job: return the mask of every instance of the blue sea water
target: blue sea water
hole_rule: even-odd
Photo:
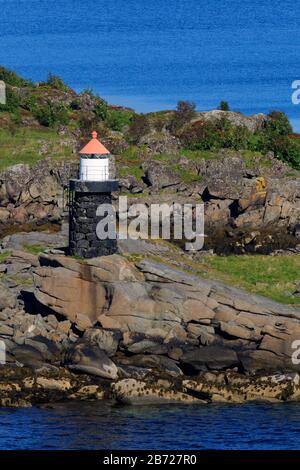
[[[222,99],[229,101],[232,108],[248,114],[280,109],[288,113],[296,129],[300,132],[300,107],[291,103],[291,83],[300,78],[299,62],[300,50],[300,3],[291,0],[137,0],[0,0],[0,63],[36,80],[45,79],[49,71],[60,75],[77,90],[90,87],[113,103],[131,106],[142,112],[174,107],[179,99],[190,99],[196,102],[199,110],[208,110],[216,107]]]
[[[47,449],[51,450],[68,449],[111,449],[115,450],[136,449],[160,449],[164,450],[187,449],[226,449],[300,449],[300,404],[270,404],[252,403],[241,405],[218,404],[202,405],[179,405],[115,407],[100,402],[88,404],[81,403],[56,405],[51,409],[30,408],[26,409],[0,409],[0,449]]]

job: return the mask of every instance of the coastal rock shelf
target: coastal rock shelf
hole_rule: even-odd
[[[109,398],[124,403],[143,403],[228,401],[237,402],[260,399],[275,401],[298,400],[300,391],[298,371],[300,366],[291,359],[294,353],[293,342],[300,339],[300,309],[282,305],[267,299],[221,283],[204,279],[147,258],[133,264],[120,254],[82,261],[57,254],[43,253],[39,256],[14,250],[1,267],[3,274],[0,287],[0,340],[6,351],[6,365],[0,366],[0,387],[3,406],[19,406],[68,398],[72,399]],[[83,388],[88,392],[78,393]]]
[[[122,195],[128,195],[128,211],[133,203],[155,204],[160,203],[204,204],[205,210],[206,238],[205,249],[213,249],[217,252],[234,252],[238,253],[255,252],[269,253],[277,249],[291,248],[300,250],[300,192],[299,173],[280,161],[270,152],[263,157],[264,166],[259,160],[254,160],[250,169],[244,158],[237,151],[236,155],[219,154],[210,160],[200,158],[196,161],[178,155],[174,156],[175,165],[171,166],[169,161],[160,160],[149,155],[138,170],[143,176],[139,179],[129,173],[119,179],[119,188]],[[19,164],[8,168],[0,173],[0,228],[3,232],[16,231],[16,224],[21,228],[29,224],[33,226],[45,224],[56,227],[66,216],[67,195],[64,189],[72,163],[46,159],[38,162],[32,168],[25,164]],[[95,212],[95,207],[100,201],[96,201],[83,209],[81,216],[79,206],[72,220],[76,234],[71,242],[71,248],[76,246],[84,252],[89,249],[93,257],[98,240],[84,238],[82,230],[94,224],[91,218]],[[103,254],[110,254],[112,250],[106,249]],[[182,175],[190,175],[186,182]]]

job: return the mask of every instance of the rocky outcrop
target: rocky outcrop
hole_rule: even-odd
[[[24,253],[24,248],[29,249],[36,249],[40,248],[41,252],[44,249],[63,249],[66,247],[68,238],[68,226],[63,224],[60,232],[49,230],[38,231],[32,232],[22,232],[22,231],[8,235],[1,239],[0,248],[5,251],[14,251],[12,252],[21,251],[23,257],[29,253]]]
[[[291,361],[293,341],[300,337],[300,309],[281,305],[269,300],[220,283],[201,279],[161,264],[145,260],[134,266],[118,255],[91,260],[83,263],[61,256],[41,255],[40,260],[41,267],[35,269],[35,297],[41,303],[74,323],[79,330],[90,332],[85,334],[110,355],[119,349],[132,354],[160,354],[179,361],[183,366],[195,370],[220,370],[237,367],[247,372],[263,370],[299,370]],[[93,333],[92,327],[98,324],[107,332],[105,336],[97,330]],[[119,331],[123,338],[117,347],[120,336],[114,336],[115,329]]]
[[[116,131],[109,131],[103,136],[102,141],[104,145],[105,146],[110,150],[111,154],[116,155],[118,155],[125,151],[129,146],[129,145],[124,136],[123,133]]]
[[[185,377],[175,380],[168,377],[161,377],[152,375],[143,379],[127,378],[112,380],[107,380],[91,375],[74,373],[64,368],[51,366],[34,369],[28,367],[2,366],[0,368],[0,407],[30,407],[34,405],[40,405],[71,400],[79,401],[108,399],[124,405],[144,405],[151,404],[160,405],[173,403],[198,405],[202,406],[215,402],[243,403],[251,401],[267,401],[273,403],[292,401],[299,401],[300,391],[300,379],[298,373],[246,377],[234,372],[210,372],[200,373],[198,377],[189,378]]]
[[[140,138],[139,143],[140,146],[144,146],[149,154],[176,154],[181,146],[180,140],[166,131],[156,132],[158,131],[152,131],[152,132]]]
[[[200,399],[176,389],[176,386],[167,380],[158,380],[157,383],[148,383],[144,381],[140,381],[135,379],[123,379],[111,385],[112,396],[121,404],[137,405],[158,404],[181,403],[181,402],[194,404],[197,403],[207,403],[207,401]]]
[[[212,120],[212,121],[225,119],[229,121],[232,125],[246,127],[250,132],[254,132],[258,130],[263,129],[270,118],[266,115],[262,113],[256,114],[250,116],[246,116],[240,113],[236,112],[217,110],[211,110],[213,111],[197,113],[201,119],[208,120]]]
[[[183,381],[183,390],[189,393],[197,393],[205,395],[212,402],[221,402],[242,403],[252,401],[266,401],[276,403],[288,401],[298,401],[300,391],[299,384],[300,376],[296,373],[246,377],[234,372],[220,373],[213,373],[209,372],[200,374],[198,378],[187,379]]]
[[[76,375],[65,369],[56,367],[44,367],[34,370],[31,368],[0,365],[0,407],[30,407],[36,404],[45,404],[53,402],[63,401],[67,399],[81,400],[94,399],[103,399],[108,393],[106,392],[107,386],[99,380],[85,375]]]
[[[134,264],[117,255],[81,261],[56,254],[33,255],[18,251],[12,253],[0,267],[4,274],[0,286],[0,352],[5,354],[6,365],[0,368],[0,384],[2,403],[8,406],[27,406],[31,403],[69,399],[92,399],[113,398],[121,403],[134,404],[179,402],[184,403],[208,403],[212,401],[225,401],[240,402],[259,399],[274,401],[299,400],[299,367],[294,342],[300,338],[300,310],[243,291],[217,282],[203,279],[167,265],[145,259]],[[22,285],[12,282],[16,275],[27,281]]]
[[[192,157],[183,150],[178,154],[179,144],[175,138],[164,132],[158,133],[153,131],[150,135],[143,137],[143,146],[149,150],[139,157],[140,167],[138,172],[132,175],[129,164],[127,174],[122,171],[119,184],[120,192],[138,196],[138,201],[133,197],[129,197],[129,205],[137,202],[146,204],[179,202],[195,204],[202,201],[205,206],[205,218],[206,232],[205,249],[213,249],[225,252],[269,252],[284,248],[295,248],[299,243],[300,197],[299,176],[297,172],[279,160],[270,152],[266,155],[245,155],[241,152],[224,149],[209,157]],[[63,190],[63,185],[68,182],[72,166],[58,160],[44,159],[32,167],[25,164],[14,165],[0,173],[0,229],[13,224],[23,225],[34,223],[39,225],[50,222],[59,222],[67,202]],[[104,140],[112,151],[119,152],[126,147],[124,139],[120,133],[111,131],[104,135]],[[229,113],[253,127],[263,125],[263,120],[245,117],[236,113]],[[122,166],[122,157],[116,166]],[[222,111],[214,111],[219,115]],[[163,154],[160,160],[159,154]]]
[[[175,188],[179,186],[181,182],[181,177],[179,172],[175,170],[167,164],[156,161],[149,161],[144,163],[142,167],[145,173],[145,179],[148,184],[155,191],[166,188],[175,187]]]
[[[108,357],[104,351],[100,348],[98,344],[90,344],[84,340],[82,341],[78,341],[70,348],[68,350],[65,356],[64,363],[68,368],[93,375],[111,379],[116,379],[118,375],[118,370],[116,366]]]
[[[35,270],[34,276],[36,289],[35,294],[36,298],[41,304],[46,305],[52,309],[57,313],[63,315],[76,324],[78,328],[84,330],[96,324],[102,314],[108,307],[111,301],[109,291],[104,287],[116,280],[122,283],[126,286],[130,283],[142,278],[142,274],[128,263],[123,258],[116,256],[97,258],[80,263],[74,259],[62,256],[41,255],[40,259],[41,267]]]
[[[63,207],[63,184],[65,177],[64,173],[65,169],[64,162],[55,161],[50,159],[45,159],[40,161],[32,167],[27,164],[17,164],[1,172],[0,177],[0,224],[24,224],[30,222],[59,221]]]
[[[234,251],[239,253],[250,252],[268,252],[283,248],[294,248],[300,243],[297,229],[300,219],[300,180],[295,172],[295,177],[289,176],[291,169],[285,164],[281,162],[271,153],[253,160],[250,168],[245,159],[240,154],[232,155],[224,150],[214,159],[204,159],[191,160],[183,156],[169,160],[147,159],[141,166],[144,172],[143,181],[130,180],[130,176],[122,179],[120,183],[122,192],[138,193],[138,199],[130,196],[129,205],[143,202],[147,205],[158,203],[166,203],[170,205],[174,202],[195,204],[203,202],[205,209],[205,229],[206,233],[205,248],[226,252]]]

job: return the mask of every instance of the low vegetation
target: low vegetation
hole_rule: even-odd
[[[54,138],[63,127],[65,133],[75,133],[77,140],[86,139],[92,129],[96,129],[104,137],[116,133],[123,142],[123,149],[129,146],[130,150],[122,156],[131,161],[130,165],[137,175],[139,166],[128,154],[135,152],[139,164],[143,161],[144,155],[142,139],[149,134],[167,135],[177,139],[182,149],[181,154],[191,160],[221,158],[219,151],[223,149],[242,152],[251,166],[256,154],[263,155],[269,151],[274,152],[277,157],[286,162],[294,169],[300,169],[300,136],[292,133],[292,128],[285,114],[278,111],[272,111],[264,127],[253,133],[244,126],[231,123],[224,112],[224,118],[206,120],[197,113],[195,103],[181,100],[174,111],[163,111],[146,114],[138,114],[130,109],[110,105],[102,98],[89,89],[77,94],[57,75],[50,74],[44,82],[35,83],[20,76],[4,67],[0,67],[0,80],[4,80],[7,86],[7,101],[5,105],[0,105],[0,122],[1,168],[13,163],[24,161],[33,162],[40,158],[37,151],[40,139],[47,140],[50,148],[54,140],[58,142],[59,138]],[[17,148],[17,155],[7,156],[7,144],[5,134],[8,130],[11,134],[12,148]],[[222,100],[219,105],[220,110],[226,112],[230,110],[228,102]],[[64,150],[51,148],[51,152],[53,156],[64,154]],[[21,134],[23,144],[20,149],[19,143]],[[170,157],[162,154],[161,159],[166,159]],[[135,146],[139,150],[133,150]]]
[[[22,244],[24,251],[25,251],[31,254],[36,255],[44,251],[47,247],[46,245],[36,244],[31,244],[23,243],[23,246]]]
[[[0,128],[0,145],[1,151],[0,166],[0,170],[12,165],[20,163],[26,163],[30,165],[34,164],[39,160],[46,157],[61,158],[73,157],[72,150],[69,146],[62,145],[63,137],[60,136],[52,129],[17,128],[13,127],[8,129]]]
[[[11,255],[11,252],[9,251],[4,251],[0,253],[0,263],[4,263],[7,258]]]
[[[206,272],[208,277],[217,278],[236,286],[242,287],[251,292],[265,296],[282,303],[296,305],[300,306],[300,296],[295,296],[296,284],[300,281],[299,277],[300,269],[300,255],[286,256],[278,256],[250,255],[248,256],[218,256],[206,257],[202,269]]]
[[[296,287],[299,282],[300,262],[300,255],[279,256],[259,255],[247,255],[239,256],[235,255],[223,256],[205,256],[199,262],[186,257],[182,257],[182,253],[173,246],[171,254],[168,258],[150,255],[149,258],[155,261],[164,263],[174,267],[179,267],[188,273],[194,274],[204,278],[218,280],[233,286],[240,287],[251,293],[261,295],[281,303],[289,305],[300,306],[300,296],[295,295]],[[140,260],[141,254],[130,255],[129,259],[135,262]],[[157,243],[163,243],[160,239]]]
[[[276,156],[290,165],[295,168],[300,169],[300,145],[299,140],[292,135],[292,129],[287,117],[284,113],[274,111],[269,114],[269,120],[264,128],[252,133],[244,126],[234,125],[225,117],[216,121],[211,120],[207,121],[200,119],[185,126],[178,132],[178,136],[186,148],[192,150],[206,150],[215,151],[221,149],[248,150],[248,151],[266,153],[270,151],[274,152]]]

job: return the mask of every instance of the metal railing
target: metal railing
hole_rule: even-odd
[[[69,180],[72,179],[78,179],[79,177],[80,167],[80,163],[78,162],[67,162],[66,164],[65,162],[63,169],[63,173],[61,176],[62,183],[65,188],[69,185]]]
[[[97,180],[107,180],[116,178],[116,173],[114,165],[110,164],[108,168],[99,169],[91,168],[86,167],[82,175],[84,179],[92,180],[94,177]],[[68,186],[70,179],[81,179],[80,170],[80,162],[72,162],[70,163],[65,163],[61,175],[62,186]]]
[[[93,168],[85,167],[80,169],[80,172],[79,177],[81,180],[88,181],[106,181],[112,178],[108,167],[104,168]]]

